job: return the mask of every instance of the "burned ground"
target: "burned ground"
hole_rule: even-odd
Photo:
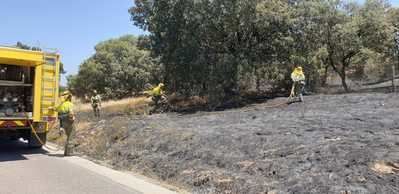
[[[305,98],[306,102],[273,108],[268,107],[286,99],[277,99],[264,104],[259,104],[244,108],[219,112],[204,112],[184,115],[172,113],[147,116],[108,116],[106,120],[95,122],[91,121],[85,128],[79,130],[78,136],[81,143],[78,150],[95,159],[104,160],[118,168],[130,169],[187,189],[195,193],[346,193],[399,193],[399,178],[397,164],[399,160],[399,96],[388,94],[368,94],[320,95]],[[381,162],[393,166],[391,171],[384,173],[374,169],[374,165]]]

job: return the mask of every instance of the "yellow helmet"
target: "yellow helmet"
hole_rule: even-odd
[[[63,96],[67,96],[72,95],[70,91],[65,91],[60,95]]]
[[[162,87],[166,86],[162,83],[161,83],[157,86]]]
[[[299,66],[295,68],[295,71],[301,71],[302,73],[303,69],[301,66]]]

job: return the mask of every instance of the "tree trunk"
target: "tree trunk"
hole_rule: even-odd
[[[342,61],[344,61],[342,65],[342,68],[340,69],[335,65],[332,59],[331,55],[330,55],[329,59],[328,59],[330,63],[330,65],[336,73],[340,76],[342,85],[345,91],[346,92],[350,92],[350,90],[346,82],[346,69],[347,65],[345,64],[345,60]]]
[[[346,68],[344,64],[341,71],[342,72],[338,75],[340,75],[343,88],[344,88],[345,92],[350,92],[350,90],[346,82]]]
[[[392,65],[392,92],[395,93],[396,93],[395,76],[396,78],[395,73],[395,65]]]
[[[327,84],[328,75],[329,65],[326,65],[325,68],[325,72],[322,79],[322,83],[321,83],[324,88]]]
[[[258,68],[256,66],[255,64],[254,73],[256,80],[256,92],[258,92],[259,94],[260,90],[260,74],[258,72]]]

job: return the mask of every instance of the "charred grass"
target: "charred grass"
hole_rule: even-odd
[[[132,170],[186,189],[194,193],[399,193],[399,176],[398,172],[399,152],[399,97],[392,94],[369,93],[369,94],[326,95],[309,96],[305,98],[306,103],[299,103],[270,109],[268,104],[285,99],[277,99],[267,103],[257,104],[243,108],[217,112],[200,112],[193,114],[181,114],[173,113],[144,116],[145,115],[105,113],[102,119],[93,119],[90,112],[80,112],[78,124],[78,137],[80,144],[76,149],[90,157],[105,161],[116,168]]]

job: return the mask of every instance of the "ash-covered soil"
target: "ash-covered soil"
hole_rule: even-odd
[[[286,99],[277,99],[264,104],[253,105],[249,107],[221,112],[205,112],[184,115],[172,113],[147,116],[113,116],[101,121],[89,124],[86,129],[78,131],[78,136],[81,143],[78,150],[94,158],[107,161],[118,168],[135,170],[147,175],[187,189],[194,193],[336,193],[399,193],[399,170],[396,165],[399,161],[399,96],[391,94],[376,94],[323,95],[305,97],[306,103],[300,103],[274,108],[269,107]],[[383,171],[374,170],[377,163],[390,164]]]

